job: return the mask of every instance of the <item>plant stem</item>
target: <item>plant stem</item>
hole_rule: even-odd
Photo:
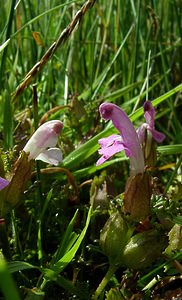
[[[182,161],[182,154],[179,159],[173,172],[166,186],[164,193],[168,193],[167,192],[173,181],[179,168],[180,168]]]
[[[6,219],[2,218],[0,220],[0,248],[2,248],[2,251],[4,256],[7,260],[11,260],[11,253],[8,239],[6,227],[5,220]]]
[[[104,289],[107,284],[108,283],[110,279],[113,275],[117,269],[118,268],[114,265],[110,265],[108,270],[106,274],[97,288],[94,295],[92,296],[92,300],[94,300],[98,299],[99,296]]]

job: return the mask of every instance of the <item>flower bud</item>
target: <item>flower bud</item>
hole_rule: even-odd
[[[128,241],[130,237],[130,233],[126,222],[120,214],[119,212],[115,212],[114,214],[110,216],[103,228],[100,235],[100,241],[101,247],[104,253],[108,258],[111,265],[120,265],[122,261],[122,258],[123,250]]]
[[[140,233],[138,233],[131,237],[131,238],[125,248],[123,254],[123,261],[125,266],[134,269],[141,269],[150,266],[153,261],[160,257],[162,252],[165,248],[167,244],[167,240],[166,236],[162,235],[161,232],[160,232],[153,229],[151,230]]]
[[[151,167],[155,166],[156,160],[156,142],[159,143],[163,142],[164,138],[165,140],[165,135],[161,132],[157,131],[155,128],[155,110],[153,106],[151,101],[145,101],[144,106],[144,116],[146,120],[146,123],[143,123],[137,130],[138,137],[143,149],[145,161],[145,165]]]

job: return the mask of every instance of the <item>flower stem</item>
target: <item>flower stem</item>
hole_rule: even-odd
[[[109,281],[110,279],[113,275],[117,269],[118,268],[114,265],[110,265],[108,270],[106,274],[97,288],[94,295],[92,296],[92,300],[94,300],[98,299],[99,296],[102,292]]]

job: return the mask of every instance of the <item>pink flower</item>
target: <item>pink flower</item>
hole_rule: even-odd
[[[29,160],[35,159],[36,160],[41,160],[45,162],[50,164],[57,165],[62,159],[62,154],[60,149],[55,147],[57,143],[58,137],[63,127],[63,123],[61,121],[57,120],[53,120],[45,123],[38,128],[32,136],[25,146],[23,150],[27,153],[29,153]]]
[[[116,105],[111,103],[104,103],[100,105],[99,110],[102,118],[106,120],[111,120],[116,129],[118,129],[120,135],[112,135],[109,137],[98,140],[101,147],[99,153],[103,155],[96,163],[97,166],[101,164],[107,160],[116,153],[120,152],[120,151],[124,150],[126,154],[130,159],[130,163],[131,175],[135,175],[144,172],[144,158],[137,134],[134,127],[126,113]]]
[[[155,129],[155,110],[153,106],[152,105],[151,101],[145,101],[144,106],[144,116],[146,120],[146,123],[142,124],[138,129],[137,131],[139,139],[141,144],[143,144],[145,140],[146,130],[150,135],[151,133],[152,137],[156,142],[161,143],[165,139],[165,135],[162,133],[156,130]]]
[[[9,181],[1,177],[0,178],[0,190],[4,189],[9,183]]]
[[[100,148],[98,152],[103,156],[97,161],[96,166],[97,164],[97,166],[103,163],[108,159],[114,155],[114,154],[119,152],[123,150],[124,150],[124,145],[123,147],[121,136],[119,135],[114,134],[108,137],[104,138],[103,138],[98,141],[100,146],[101,146],[101,150]]]

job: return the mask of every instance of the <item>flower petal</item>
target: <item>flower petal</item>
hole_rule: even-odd
[[[145,101],[144,106],[144,116],[146,120],[148,127],[144,124],[142,125],[148,130],[152,133],[152,136],[155,141],[159,143],[163,142],[164,138],[165,140],[165,135],[162,133],[156,130],[155,129],[155,110],[153,106],[152,105],[151,101]]]
[[[119,152],[120,152],[125,149],[122,143],[118,142],[119,143],[116,143],[108,147],[106,147],[99,149],[99,154],[102,154],[102,160],[101,158],[97,161],[96,166],[97,166],[104,162],[114,155],[115,154]]]
[[[96,166],[98,166],[102,164],[107,160],[104,156],[105,155],[101,156],[98,160],[97,159]],[[109,159],[109,158],[108,157],[108,159]]]
[[[1,177],[0,178],[0,190],[4,189],[9,183],[9,181]]]
[[[101,149],[98,150],[99,154],[104,155],[97,161],[96,166],[97,166],[103,163],[115,154],[119,152],[120,152],[125,149],[124,145],[123,145],[121,136],[119,135],[114,134],[110,136],[105,138],[100,139],[98,142],[100,144],[101,148]]]
[[[108,137],[100,139],[98,142],[101,147],[107,147],[111,145],[116,141],[122,141],[122,139],[120,135],[114,134],[112,135],[111,135]]]
[[[125,149],[124,145],[123,144],[118,142],[119,143],[116,143],[108,147],[104,147],[100,149],[99,148],[99,152],[98,150],[99,154],[101,154],[109,158],[114,155],[114,154],[119,152]]]
[[[143,144],[145,140],[147,128],[148,128],[148,124],[147,123],[143,123],[136,131],[139,139],[140,144]]]
[[[149,126],[150,128],[154,128],[155,111],[154,107],[152,105],[151,101],[147,100],[146,102],[145,100],[144,107],[144,116],[146,120],[146,122]]]
[[[163,142],[166,136],[162,133],[154,129],[152,131],[151,129],[153,139],[157,142],[159,143]]]
[[[54,165],[58,165],[61,160],[62,162],[62,154],[60,149],[58,148],[50,148],[47,150],[45,150],[38,155],[36,159],[36,160],[40,160],[47,163]]]

